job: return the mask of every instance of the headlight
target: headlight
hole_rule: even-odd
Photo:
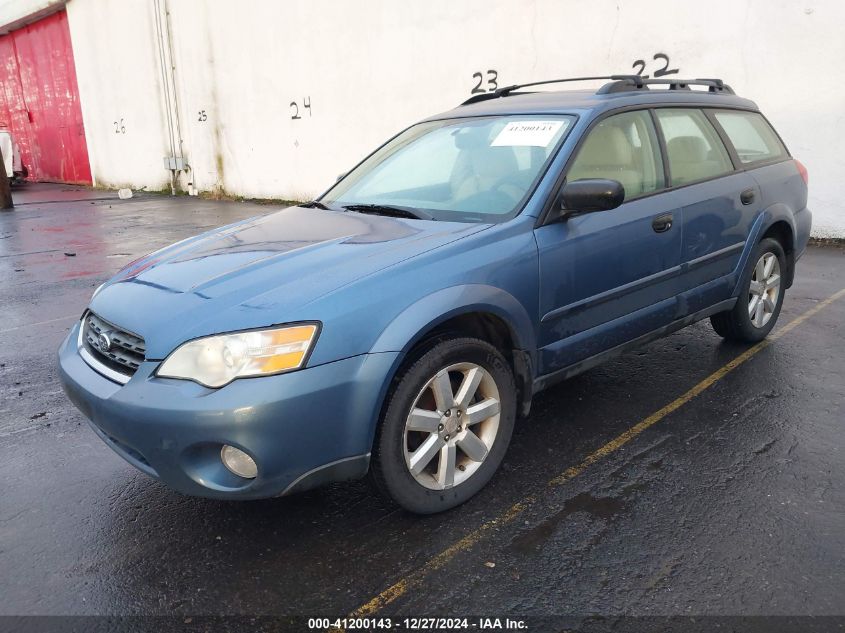
[[[270,375],[301,368],[306,360],[317,334],[318,328],[317,324],[304,324],[271,329],[210,336],[185,343],[175,350],[162,364],[157,372],[157,376],[191,380],[212,388],[222,387],[237,378]]]

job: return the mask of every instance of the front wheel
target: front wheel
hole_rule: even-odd
[[[489,481],[504,457],[513,429],[516,410],[516,391],[512,371],[499,351],[491,345],[478,339],[457,338],[438,341],[403,371],[390,395],[375,444],[372,474],[378,488],[403,508],[416,513],[427,514],[443,511],[463,503],[475,494]]]
[[[774,326],[781,310],[785,291],[783,273],[786,269],[786,258],[782,246],[777,240],[766,238],[757,245],[752,254],[741,281],[742,289],[733,310],[712,315],[711,323],[717,333],[727,339],[748,343],[758,342],[767,336]]]

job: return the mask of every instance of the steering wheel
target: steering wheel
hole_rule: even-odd
[[[509,174],[498,180],[493,186],[492,189],[509,197],[514,204],[519,202],[523,197],[525,193],[525,188],[520,186],[518,174]]]

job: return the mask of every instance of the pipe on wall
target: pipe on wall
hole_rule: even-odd
[[[170,156],[165,158],[165,163],[170,173],[171,195],[176,195],[176,187],[178,180],[178,174],[182,171],[186,172],[191,169],[184,157],[183,142],[177,89],[175,61],[173,53],[172,30],[168,5],[168,0],[154,0],[155,16],[155,24],[163,94],[167,125],[167,133],[170,149]]]

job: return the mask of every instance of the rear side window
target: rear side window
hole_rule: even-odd
[[[774,131],[761,114],[754,112],[728,111],[718,111],[713,113],[720,126],[721,125],[734,148],[741,162],[747,164],[762,161],[770,161],[788,158],[788,152]]]
[[[665,141],[672,187],[712,178],[732,172],[733,168],[729,155],[717,132],[702,111],[693,109],[677,109],[668,108],[655,110]]]

